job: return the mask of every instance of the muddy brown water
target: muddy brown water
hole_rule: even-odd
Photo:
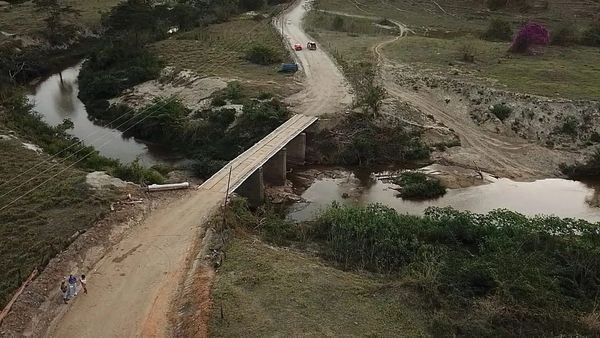
[[[163,147],[138,140],[134,138],[124,138],[122,131],[95,123],[89,119],[85,106],[78,98],[78,83],[77,78],[81,67],[81,63],[62,71],[62,84],[59,74],[54,74],[36,85],[28,96],[30,103],[34,105],[34,110],[39,113],[45,122],[52,126],[56,126],[68,118],[73,122],[74,128],[68,131],[72,135],[78,138],[87,145],[94,146],[102,155],[119,160],[123,163],[130,163],[138,157],[145,166],[160,163],[172,163],[178,160]]]
[[[294,221],[304,221],[314,219],[318,212],[335,201],[345,204],[365,205],[371,203],[379,203],[393,208],[401,213],[420,215],[429,207],[452,207],[459,210],[466,210],[478,213],[485,213],[495,209],[504,208],[530,216],[542,214],[581,219],[593,222],[600,221],[600,208],[593,206],[598,197],[600,186],[599,182],[587,183],[563,179],[546,179],[529,182],[519,182],[503,178],[493,180],[487,184],[465,188],[449,189],[444,196],[436,199],[421,201],[405,200],[397,196],[396,185],[378,178],[378,173],[343,171],[338,176],[318,178],[300,195],[307,202],[297,202],[289,208],[288,218]]]

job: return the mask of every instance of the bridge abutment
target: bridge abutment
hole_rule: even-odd
[[[277,186],[281,186],[285,185],[286,180],[287,168],[287,151],[285,147],[279,151],[264,164],[262,168],[265,182]]]
[[[239,194],[247,199],[250,206],[255,207],[259,206],[264,203],[265,193],[264,178],[263,173],[263,169],[264,168],[260,167],[251,175],[240,186],[236,191]]]

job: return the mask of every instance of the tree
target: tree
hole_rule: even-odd
[[[357,105],[362,107],[365,112],[369,112],[376,116],[378,114],[382,104],[382,101],[385,97],[387,93],[384,87],[381,86],[376,83],[376,74],[374,65],[367,62],[362,62],[352,66],[350,70],[351,81],[354,85],[356,92],[356,101]]]
[[[532,47],[537,46],[545,46],[549,44],[550,40],[550,36],[548,31],[545,27],[540,24],[529,22],[523,25],[513,40],[511,46],[509,50],[516,53],[524,53],[529,52]]]

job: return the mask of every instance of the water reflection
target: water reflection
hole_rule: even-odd
[[[394,184],[380,180],[372,173],[369,180],[362,173],[357,175],[348,171],[336,178],[319,178],[301,195],[308,203],[297,203],[290,208],[289,218],[298,221],[312,219],[319,210],[329,205],[333,201],[350,204],[380,203],[391,207],[402,213],[421,215],[426,208],[432,206],[443,207],[450,206],[460,210],[467,210],[479,213],[485,213],[494,209],[504,208],[532,216],[542,214],[585,219],[589,221],[600,221],[600,208],[595,207],[599,199],[598,184],[594,182],[581,182],[562,179],[547,179],[530,182],[518,182],[507,179],[499,179],[489,184],[457,189],[449,189],[446,195],[438,199],[423,201],[409,201],[396,197],[397,192]]]
[[[148,144],[132,138],[125,138],[120,131],[95,124],[89,119],[84,105],[78,98],[78,85],[77,78],[82,64],[78,64],[50,77],[39,84],[28,97],[34,108],[48,124],[55,126],[61,123],[68,117],[73,123],[75,127],[68,132],[82,140],[87,145],[92,145],[103,155],[120,160],[125,163],[129,163],[139,157],[141,162],[148,165],[164,162],[173,162],[177,160],[169,151],[157,145]]]

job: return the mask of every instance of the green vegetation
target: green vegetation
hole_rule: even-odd
[[[593,154],[589,157],[585,163],[579,163],[571,165],[562,164],[560,167],[561,171],[569,177],[569,178],[574,179],[597,178],[600,174],[600,148],[596,148]]]
[[[216,108],[193,112],[188,109],[176,98],[157,98],[153,103],[136,111],[124,105],[115,105],[106,110],[96,110],[94,117],[100,120],[109,121],[119,117],[122,122],[120,128],[126,130],[126,134],[168,146],[173,150],[188,156],[196,161],[192,168],[202,178],[207,178],[224,165],[228,161],[234,158],[287,120],[289,114],[284,104],[276,99],[265,101],[245,99],[242,113],[236,116],[236,110]],[[232,82],[226,90],[223,99],[242,99],[243,92],[239,84]]]
[[[446,188],[441,184],[439,180],[420,172],[402,172],[399,177],[394,179],[394,183],[400,186],[399,192],[399,196],[405,199],[427,199],[436,198],[442,196],[446,193]]]
[[[347,337],[353,336],[370,337],[400,336],[409,337],[426,337],[425,323],[420,317],[418,309],[400,285],[380,277],[341,271],[323,263],[319,258],[303,253],[271,246],[238,233],[228,248],[226,260],[216,276],[211,293],[213,304],[209,335],[213,337],[236,337],[295,336],[324,337],[330,336]],[[220,318],[221,308],[224,318]]]
[[[66,163],[73,164],[84,170],[102,170],[120,178],[138,183],[160,183],[163,179],[161,175],[154,170],[142,168],[135,163],[124,166],[117,161],[103,156],[91,146],[86,146],[67,132],[72,126],[72,122],[68,119],[56,127],[52,127],[45,123],[37,113],[33,111],[24,95],[13,94],[0,101],[0,126],[15,132],[22,138],[40,147],[46,154],[55,155],[65,159]],[[134,172],[134,177],[130,174]]]
[[[578,132],[579,126],[579,124],[577,120],[578,119],[573,116],[568,116],[564,119],[563,123],[560,128],[559,131],[560,132],[567,135],[576,136]]]
[[[510,22],[507,21],[500,18],[495,18],[491,20],[487,29],[483,34],[482,37],[487,40],[492,41],[509,41],[512,37],[513,33],[512,28]]]
[[[52,162],[48,156],[27,149],[17,140],[0,140],[0,217],[0,237],[2,241],[0,248],[0,307],[4,306],[13,293],[35,268],[43,268],[51,258],[70,244],[71,236],[78,231],[84,231],[94,224],[108,209],[109,203],[114,197],[112,192],[92,192],[85,182],[85,173],[76,168],[67,168],[70,162],[62,163],[59,157],[58,163]],[[4,121],[5,116],[0,109],[0,117]],[[30,193],[19,199],[25,192],[31,190]],[[33,171],[25,172],[25,170],[36,167]],[[5,134],[4,130],[0,127],[0,134]]]
[[[542,216],[531,218],[505,210],[498,210],[482,215],[445,208],[429,208],[423,216],[404,215],[382,205],[371,205],[362,207],[333,205],[322,213],[314,223],[296,224],[266,219],[277,218],[276,212],[252,214],[240,203],[229,209],[228,224],[235,227],[238,239],[246,231],[257,231],[267,240],[275,234],[284,234],[288,244],[310,244],[310,249],[349,272],[338,271],[332,268],[318,269],[329,272],[317,282],[310,272],[300,279],[319,289],[319,285],[338,285],[335,276],[344,274],[348,279],[365,281],[370,285],[388,285],[379,292],[366,292],[370,297],[355,299],[339,296],[321,298],[320,330],[343,330],[335,319],[351,315],[355,311],[378,304],[383,296],[391,297],[390,304],[400,297],[405,306],[374,308],[370,316],[397,316],[402,329],[417,335],[483,337],[503,337],[571,335],[594,336],[600,334],[597,299],[600,288],[600,225],[578,220]],[[259,330],[268,324],[260,325],[266,316],[288,309],[301,311],[315,303],[311,292],[295,292],[289,287],[294,271],[311,271],[316,260],[294,250],[268,249],[278,261],[277,269],[270,268],[275,261],[265,257],[260,244],[237,243],[233,241],[232,254],[228,253],[223,269],[237,273],[221,273],[215,287],[215,305],[224,307],[225,323],[218,318],[218,311],[213,317],[213,330],[226,334],[243,327]],[[377,332],[383,336],[399,335],[398,327],[382,324]],[[338,303],[333,299],[342,299],[353,304],[340,309],[329,307]],[[313,322],[296,314],[295,325],[306,325]],[[238,304],[257,311],[237,311],[232,308]],[[241,255],[242,250],[258,251],[258,255]],[[352,328],[374,330],[367,323]],[[289,265],[289,259],[294,256],[302,258]],[[285,304],[268,300],[286,299]],[[372,275],[364,270],[382,274]]]
[[[151,50],[161,58],[166,66],[172,66],[178,69],[189,69],[202,76],[216,76],[239,79],[253,92],[270,91],[280,95],[288,94],[294,91],[295,86],[287,77],[277,73],[272,65],[264,65],[253,63],[247,59],[248,52],[257,46],[265,49],[268,62],[290,61],[288,47],[283,45],[281,39],[268,19],[258,21],[245,17],[241,17],[225,22],[194,29],[190,31],[176,34],[171,38],[154,43],[150,46]],[[258,56],[262,57],[265,53],[259,51]]]
[[[255,45],[250,48],[246,53],[246,59],[251,62],[255,64],[262,65],[270,65],[281,62],[282,59],[278,50],[262,45]]]
[[[562,24],[556,29],[554,31],[553,29],[551,37],[552,39],[551,43],[554,45],[568,46],[578,44],[579,40],[577,28],[572,22],[566,22]]]
[[[589,46],[593,46],[600,47],[600,21],[599,21],[590,25],[590,27],[585,30],[582,37],[582,42],[587,45]]]
[[[542,55],[531,56],[511,54],[507,55],[508,44],[474,39],[471,42],[478,52],[476,64],[481,77],[486,77],[496,81],[499,85],[516,91],[547,96],[559,96],[583,99],[596,99],[600,81],[600,55],[595,48],[573,46],[568,48],[555,46],[547,47]],[[448,63],[456,58],[454,47],[465,39],[446,39],[411,36],[402,39],[397,43],[384,48],[384,52],[390,57],[400,61],[443,72],[448,72]],[[470,65],[454,65],[468,69]]]
[[[429,159],[430,150],[422,143],[419,137],[420,131],[414,130],[393,118],[375,117],[370,114],[353,112],[346,116],[334,127],[330,129],[324,129],[314,136],[316,153],[318,157],[317,162],[324,164],[335,164],[368,166],[374,164],[402,163],[407,161]]]
[[[507,104],[500,103],[502,104],[496,104],[492,106],[491,105],[490,112],[494,115],[500,120],[503,121],[509,117],[512,113],[512,109],[511,107],[506,105]]]

